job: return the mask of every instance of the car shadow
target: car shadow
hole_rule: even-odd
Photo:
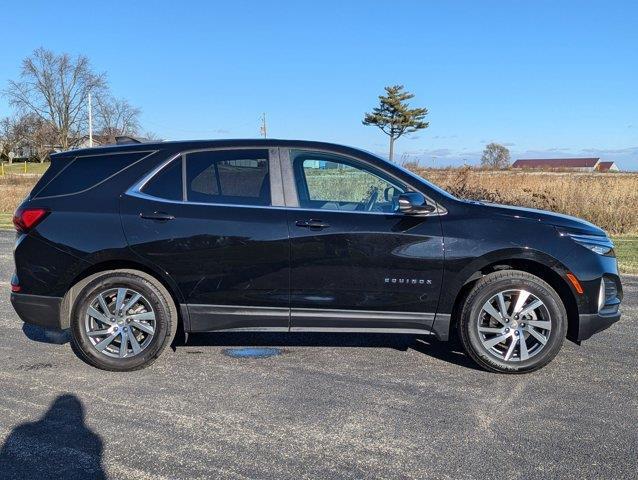
[[[62,345],[70,342],[70,329],[61,330],[46,329],[40,326],[24,323],[22,327],[22,331],[30,340],[43,343]]]
[[[69,393],[57,397],[41,418],[33,422],[24,423],[14,428],[7,437],[0,450],[0,477],[4,479],[55,479],[59,478],[70,479],[106,479],[107,476],[102,466],[103,442],[100,436],[92,431],[85,423],[84,407],[78,397]]]
[[[213,332],[205,333],[189,334],[187,346],[215,346],[238,347],[242,346],[263,347],[352,347],[375,348],[390,348],[401,351],[411,349],[454,365],[480,370],[455,342],[440,342],[434,336],[428,335],[419,336],[377,333],[308,333],[240,332]],[[52,330],[29,324],[24,324],[22,330],[29,339],[38,342],[61,345],[70,342],[70,330]],[[183,332],[179,331],[172,345],[174,351],[185,344]],[[81,357],[74,347],[74,352]]]
[[[349,347],[372,348],[390,348],[401,351],[413,350],[448,363],[476,370],[481,370],[454,342],[442,342],[430,335],[421,336],[377,333],[279,333],[267,332],[213,332],[205,333],[189,334],[186,346],[190,347],[207,346],[230,347]],[[185,343],[176,344],[178,350]]]

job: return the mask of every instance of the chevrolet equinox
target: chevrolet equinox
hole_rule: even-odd
[[[565,338],[579,343],[618,321],[622,291],[612,242],[603,230],[585,221],[551,212],[461,200],[402,168],[364,151],[328,143],[263,139],[135,143],[52,154],[51,165],[15,213],[15,272],[11,281],[11,301],[22,321],[48,328],[70,329],[74,349],[86,362],[105,370],[128,371],[150,365],[178,333],[236,331],[314,332],[370,332],[435,336],[441,341],[456,338],[474,361],[487,370],[506,373],[529,372],[543,367],[557,355]]]

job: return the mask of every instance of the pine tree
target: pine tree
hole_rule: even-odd
[[[414,94],[404,90],[403,84],[385,87],[386,95],[379,96],[380,105],[374,108],[372,113],[366,113],[362,123],[367,126],[376,126],[390,137],[389,146],[389,158],[392,162],[394,151],[394,142],[403,135],[407,133],[412,133],[429,126],[429,122],[422,121],[428,113],[427,108],[409,108],[407,101],[413,98]]]

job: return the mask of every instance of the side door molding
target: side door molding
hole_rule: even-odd
[[[281,331],[288,332],[290,325],[290,308],[284,307],[244,306],[193,304],[187,304],[190,322],[190,332],[223,331]],[[284,321],[287,326],[281,326]]]
[[[215,305],[189,304],[187,308],[190,319],[189,332],[231,331],[248,331],[255,332],[264,331],[287,332],[344,332],[402,334],[424,335],[433,334],[440,340],[444,341],[448,339],[450,315],[414,312],[355,310],[306,308],[263,307]],[[303,326],[281,326],[281,319],[285,317],[310,320],[319,318],[323,320],[339,320],[340,326],[324,327],[315,325]]]

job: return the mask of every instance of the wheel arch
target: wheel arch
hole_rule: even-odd
[[[570,271],[556,259],[544,253],[526,250],[522,250],[502,252],[497,255],[492,254],[472,262],[457,274],[453,287],[448,290],[448,294],[442,297],[441,308],[451,312],[450,337],[455,336],[457,320],[465,298],[478,280],[489,273],[501,270],[521,270],[536,276],[548,283],[559,295],[567,311],[568,323],[567,338],[574,341],[578,332],[579,314],[579,307],[578,298],[565,275]]]
[[[85,268],[75,273],[63,298],[60,314],[61,318],[61,324],[64,328],[69,326],[72,311],[72,307],[77,297],[88,282],[97,275],[104,272],[118,270],[134,270],[150,276],[162,285],[172,300],[176,309],[178,318],[178,327],[186,329],[188,321],[188,313],[186,309],[181,306],[185,304],[182,293],[177,285],[171,277],[143,263],[128,259],[109,259],[87,265]]]

